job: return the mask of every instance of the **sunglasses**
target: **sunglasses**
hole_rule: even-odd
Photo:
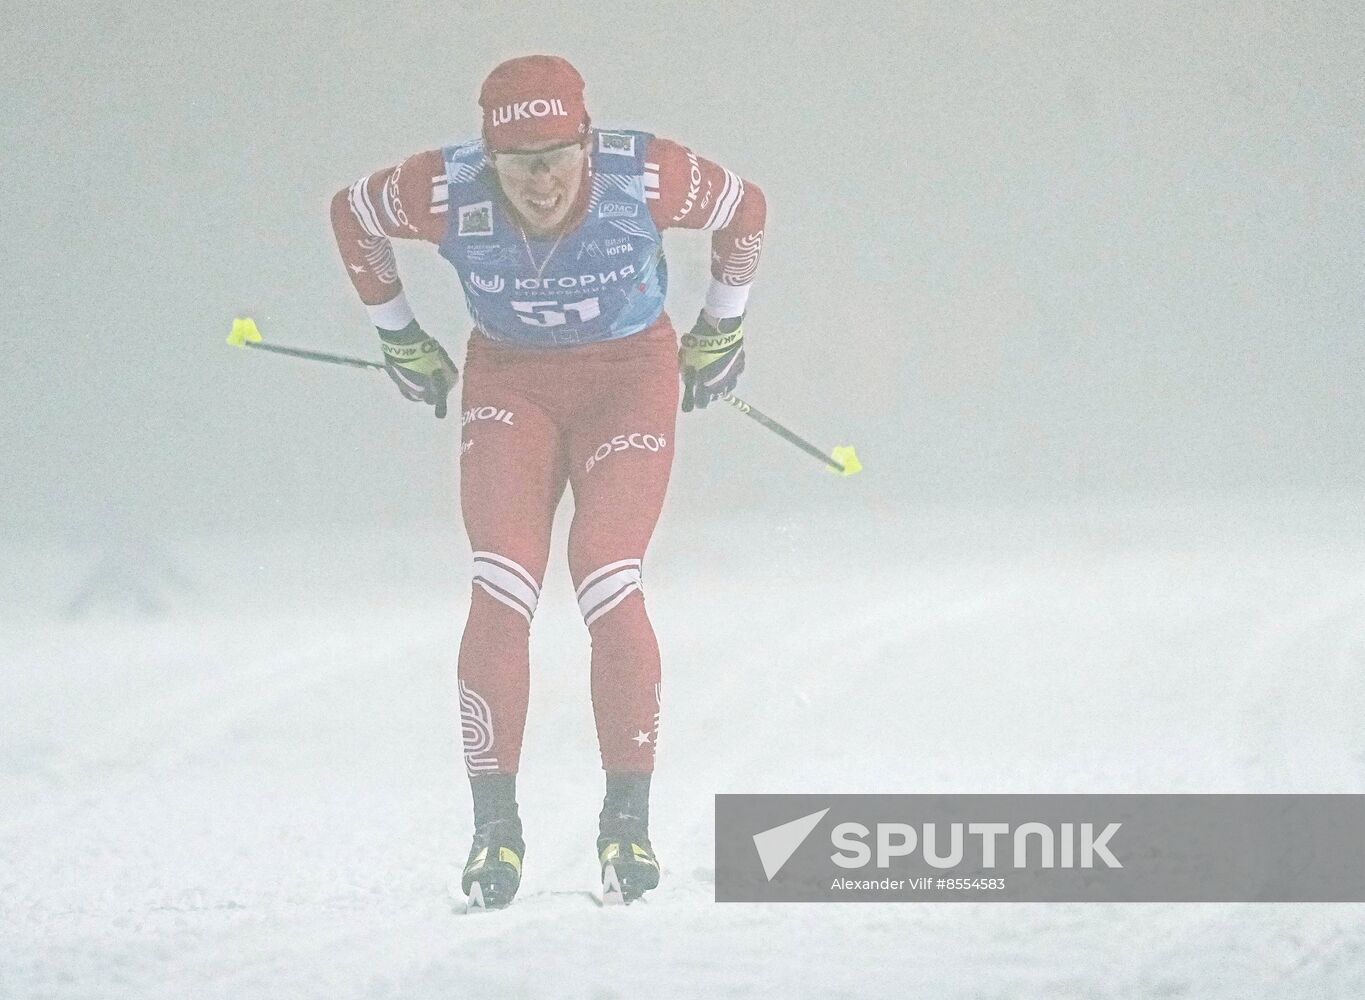
[[[494,152],[492,156],[496,168],[501,172],[518,177],[530,177],[542,168],[554,172],[566,167],[575,162],[586,149],[583,143],[576,141],[564,145],[536,151],[520,152]]]

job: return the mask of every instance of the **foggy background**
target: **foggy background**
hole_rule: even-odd
[[[770,202],[765,249],[748,315],[748,369],[737,392],[823,447],[854,443],[868,471],[843,482],[726,407],[682,418],[669,509],[862,503],[890,518],[907,502],[968,500],[1008,506],[1041,497],[1358,492],[1362,482],[1365,262],[1364,10],[1352,3],[1059,4],[641,5],[613,2],[586,5],[399,3],[357,10],[326,4],[54,4],[9,23],[0,44],[5,369],[2,507],[7,530],[154,531],[227,524],[292,526],[390,519],[456,518],[458,420],[438,422],[376,375],[233,350],[223,343],[234,314],[254,315],[268,341],[378,357],[375,335],[339,264],[326,213],[334,190],[409,153],[478,134],[478,83],[500,59],[539,50],[565,55],[582,70],[595,124],[646,129],[688,144],[762,186]],[[400,271],[421,322],[461,361],[469,323],[453,271],[425,244],[398,242]],[[676,231],[667,237],[674,324],[690,326],[705,288],[709,235]]]
[[[0,480],[0,997],[300,997],[753,995],[796,996],[1355,998],[1365,995],[1361,905],[717,907],[712,796],[724,792],[1325,792],[1365,791],[1365,337],[1365,7],[1358,3],[674,4],[57,3],[13,13],[0,36],[0,289],[4,289]],[[666,878],[645,905],[611,915],[592,906],[601,773],[588,686],[588,642],[564,561],[564,502],[532,638],[532,687],[519,792],[531,861],[511,910],[465,922],[445,880],[464,858],[472,818],[459,749],[455,659],[471,585],[457,501],[459,422],[403,400],[385,376],[227,347],[233,316],[253,315],[268,341],[379,358],[377,338],[340,265],[327,218],[333,192],[406,154],[477,135],[479,82],[503,58],[557,52],[581,69],[594,122],[676,138],[763,187],[770,207],[738,394],[824,448],[855,444],[866,471],[843,480],[727,406],[680,417],[671,493],[649,555],[650,613],[664,654],[663,719],[650,826]],[[469,323],[455,274],[428,244],[397,242],[400,272],[418,317],[461,364]],[[689,327],[708,282],[708,233],[667,234],[674,324]]]

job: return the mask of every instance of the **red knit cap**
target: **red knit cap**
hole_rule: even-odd
[[[488,150],[501,152],[520,148],[528,143],[554,139],[570,142],[587,135],[590,123],[583,100],[584,80],[572,65],[560,57],[544,55],[529,55],[508,60],[495,67],[483,83],[479,98],[483,114],[483,134]]]

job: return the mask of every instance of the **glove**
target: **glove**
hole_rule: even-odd
[[[742,326],[743,316],[718,320],[718,326],[713,326],[703,311],[699,316],[692,330],[680,339],[679,366],[683,379],[682,412],[690,412],[694,408],[703,409],[712,401],[728,394],[735,388],[745,363]]]
[[[447,396],[458,379],[458,370],[441,345],[422,330],[414,319],[400,331],[379,330],[386,371],[405,398],[434,405],[436,418],[445,418],[447,410]]]

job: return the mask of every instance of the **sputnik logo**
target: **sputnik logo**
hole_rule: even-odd
[[[766,878],[770,882],[830,810],[827,808],[753,835],[753,840],[763,866]]]

